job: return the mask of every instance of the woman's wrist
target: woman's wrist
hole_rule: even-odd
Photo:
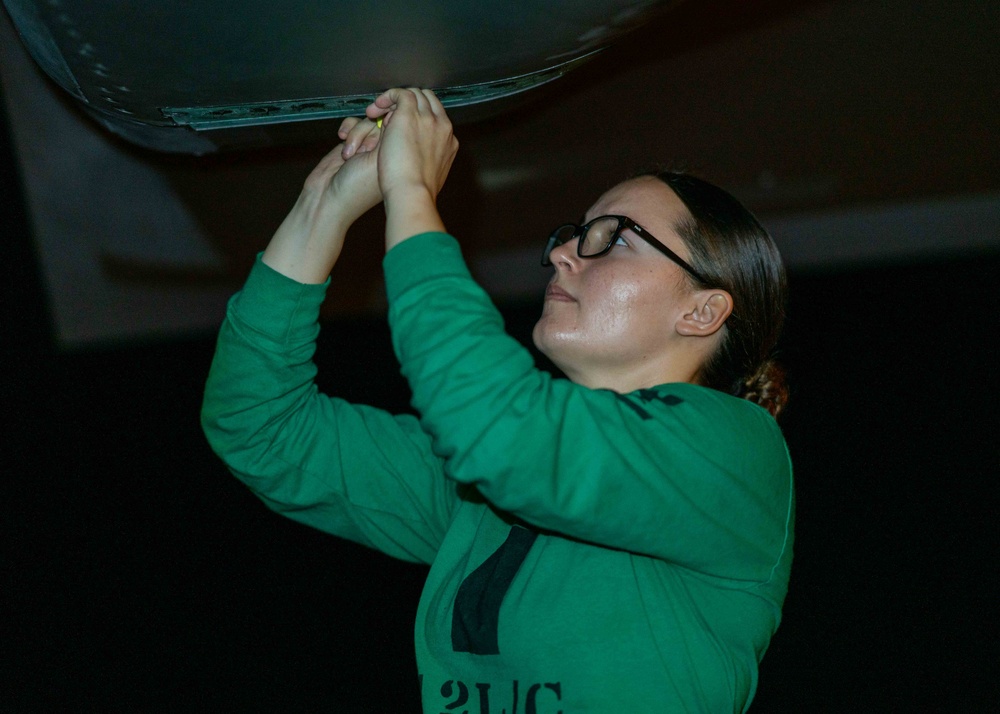
[[[386,225],[386,252],[390,250],[396,245],[415,235],[428,232],[445,232],[445,227],[436,207],[435,196],[426,186],[408,186],[392,189],[385,194]]]

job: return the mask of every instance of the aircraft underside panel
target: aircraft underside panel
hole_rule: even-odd
[[[437,89],[446,106],[462,106],[506,98],[557,78],[673,2],[649,0],[446,1],[384,0],[378,3],[248,0],[240,4],[219,1],[127,2],[120,0],[2,0],[23,41],[40,67],[102,124],[133,143],[166,151],[205,153],[222,147],[271,143],[277,124],[332,119],[359,113],[378,91],[390,86],[423,86]]]

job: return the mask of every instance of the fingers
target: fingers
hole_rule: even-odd
[[[430,105],[427,96],[421,88],[411,87],[407,89],[413,96],[415,98],[418,112],[425,112],[430,111]]]
[[[338,130],[338,137],[343,140],[342,158],[346,160],[355,154],[371,151],[377,147],[381,134],[381,129],[374,124],[376,119],[383,118],[383,126],[387,127],[395,111],[411,111],[415,110],[417,114],[430,113],[438,117],[446,117],[445,109],[432,90],[415,88],[391,88],[382,93],[365,109],[365,118],[349,117],[343,120]]]
[[[345,160],[356,154],[372,151],[377,147],[381,133],[375,122],[366,118],[362,119],[353,117],[349,117],[342,122],[338,135],[343,141],[342,156]]]
[[[338,135],[341,140],[345,140],[350,131],[361,119],[357,117],[346,117],[342,122],[338,130]]]
[[[396,108],[400,103],[409,101],[412,95],[408,90],[401,88],[390,88],[377,97],[366,109],[366,114],[368,118],[373,119],[383,115]]]
[[[421,91],[426,100],[431,111],[437,116],[447,116],[446,111],[443,105],[432,89],[422,89]]]
[[[415,108],[419,112],[433,111],[437,115],[437,110],[432,106],[431,99],[439,105],[441,112],[445,111],[431,90],[420,89],[415,87],[409,88],[392,88],[385,91],[372,102],[366,109],[366,116],[372,120],[398,110],[406,111]]]

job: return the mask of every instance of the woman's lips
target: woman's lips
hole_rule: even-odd
[[[549,284],[546,290],[545,296],[546,300],[573,302],[577,301],[570,294],[555,284]]]

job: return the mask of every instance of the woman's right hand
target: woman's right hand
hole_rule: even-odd
[[[347,230],[363,214],[382,201],[382,194],[379,188],[377,158],[381,130],[373,120],[350,117],[343,121],[338,132],[342,142],[324,157],[309,175],[295,204],[273,237],[263,255],[263,261],[275,270],[301,283],[320,283],[325,281],[339,256]]]
[[[377,164],[377,151],[382,131],[374,121],[365,118],[347,117],[341,124],[337,134],[342,142],[323,158],[306,179],[302,193],[310,194],[319,210],[339,214],[340,222],[345,224],[345,230],[367,211],[382,201],[382,195],[378,185]]]

